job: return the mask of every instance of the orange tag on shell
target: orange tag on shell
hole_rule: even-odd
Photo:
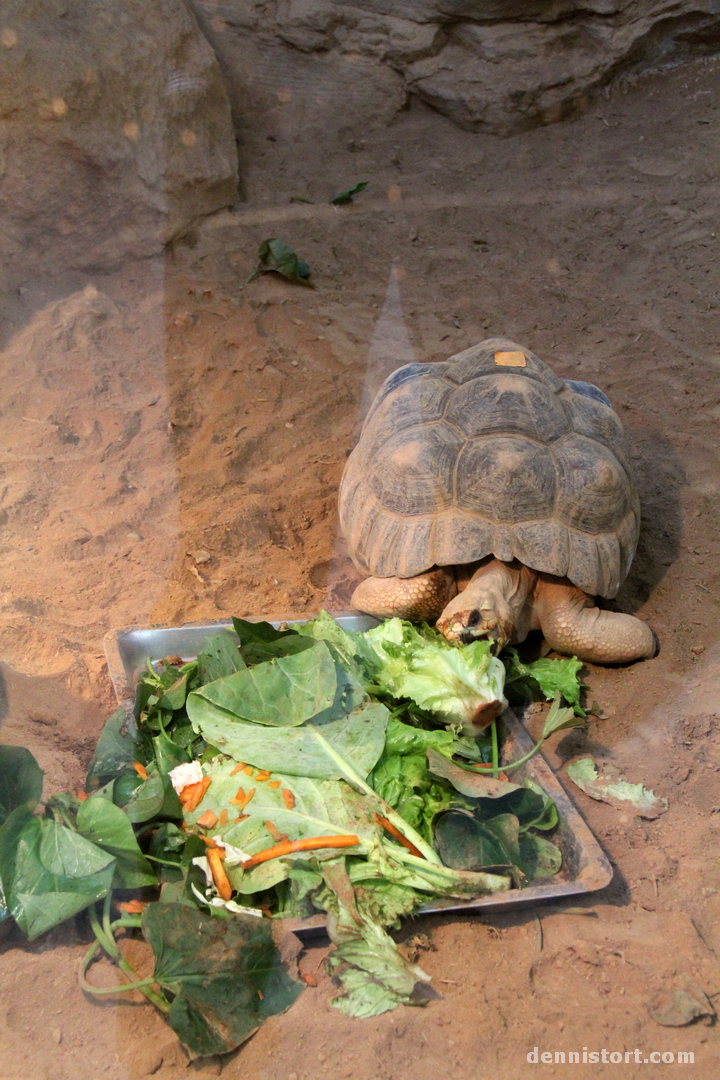
[[[499,366],[521,367],[523,368],[527,366],[527,360],[525,354],[520,351],[496,351],[494,355],[495,364]]]

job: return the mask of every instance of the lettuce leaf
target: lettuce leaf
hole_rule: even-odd
[[[525,684],[530,689],[531,693],[539,691],[547,700],[552,700],[556,692],[560,693],[565,700],[574,706],[577,715],[584,717],[585,713],[580,706],[580,694],[584,686],[577,676],[583,665],[576,657],[568,658],[541,658],[528,664],[523,663],[519,658],[516,650],[508,649],[503,657],[507,671],[506,680],[508,685],[519,683]]]
[[[508,704],[503,694],[505,669],[501,661],[491,655],[489,641],[479,640],[461,647],[453,646],[439,634],[426,627],[418,628],[400,618],[393,618],[363,634],[363,655],[377,685],[386,692],[397,698],[408,698],[450,724],[459,724],[466,734],[477,734],[485,707],[497,703],[497,713]]]

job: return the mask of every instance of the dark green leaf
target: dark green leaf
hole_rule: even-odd
[[[516,650],[509,648],[502,658],[507,669],[506,682],[507,686],[517,681],[525,684],[533,691],[537,691],[550,701],[558,691],[569,702],[574,705],[577,714],[584,717],[585,713],[580,707],[580,696],[583,686],[577,676],[583,665],[576,657],[568,658],[554,658],[544,657],[525,665],[520,659]],[[537,693],[532,694],[537,697]]]
[[[349,203],[353,201],[353,197],[367,188],[369,182],[360,182],[338,193],[331,198],[330,203],[334,205],[341,205]]]
[[[240,653],[237,640],[228,632],[222,632],[208,638],[205,642],[203,648],[197,656],[200,685],[212,682],[219,678],[232,674],[246,666]]]
[[[30,941],[105,896],[111,885],[115,868],[115,859],[78,834],[50,820],[31,817],[14,840],[15,852],[14,868],[8,874],[5,850],[0,851],[0,864],[3,868],[3,885],[10,912]],[[10,818],[0,835],[0,848],[4,848],[5,832]]]
[[[189,713],[192,717],[193,701],[201,696],[236,717],[271,726],[286,727],[297,726],[333,705],[337,686],[335,664],[327,645],[322,641],[313,643],[312,647],[293,656],[278,658],[238,672],[210,684],[191,694],[188,700]]]
[[[184,747],[176,743],[174,738],[162,733],[153,738],[153,745],[157,766],[161,775],[165,775],[180,764],[186,763],[190,760],[190,756]]]
[[[293,655],[312,647],[312,640],[298,635],[291,635],[274,641],[264,642],[258,641],[250,642],[242,647],[242,658],[247,665],[255,665],[271,659]]]
[[[25,805],[33,809],[41,799],[43,786],[43,773],[31,752],[25,748],[19,746],[1,745],[0,750],[0,826],[16,808]]]
[[[562,854],[559,848],[553,843],[544,838],[527,832],[519,837],[519,848],[522,867],[528,881],[551,877],[558,873],[562,865]]]
[[[514,861],[503,840],[496,830],[490,828],[490,822],[480,822],[467,812],[451,810],[441,815],[435,822],[435,841],[437,850],[444,864],[454,869],[476,871],[487,868],[513,865]]]
[[[133,717],[120,707],[107,721],[102,732],[88,769],[85,788],[89,792],[97,788],[132,768],[132,763],[137,760],[142,760],[141,756],[142,738],[138,731]]]
[[[143,934],[155,953],[155,977],[159,984],[175,994],[169,1018],[174,1030],[194,1055],[208,1055],[232,1050],[250,1036],[268,1017],[285,1011],[301,993],[303,987],[289,977],[274,942],[271,922],[242,914],[220,921],[186,904],[160,902],[145,906],[142,921]]]
[[[178,677],[176,672],[169,672],[173,679],[172,682],[160,699],[158,704],[158,708],[173,711],[179,709],[184,705],[187,693],[187,675],[184,674]]]
[[[129,819],[125,812],[106,799],[92,798],[80,804],[77,814],[77,829],[87,839],[117,859],[112,887],[129,889],[138,888],[157,883],[157,877],[151,865],[141,852]]]
[[[251,281],[261,273],[272,272],[278,273],[293,283],[304,285],[309,285],[310,269],[306,263],[299,259],[295,251],[278,238],[272,238],[262,242],[258,248],[259,265],[247,280]]]
[[[130,799],[124,806],[124,811],[131,822],[138,823],[148,821],[154,817],[182,819],[182,809],[177,795],[168,776],[159,774],[154,764],[148,768],[148,778],[136,787]]]
[[[126,806],[134,794],[137,789],[143,782],[141,778],[135,770],[119,775],[113,783],[112,799],[115,804],[120,807]]]
[[[276,629],[272,624],[265,621],[251,621],[236,617],[233,617],[232,621],[235,632],[240,640],[241,648],[251,643],[261,642],[265,643],[278,641],[284,638],[297,636],[297,631],[289,628],[284,630]]]

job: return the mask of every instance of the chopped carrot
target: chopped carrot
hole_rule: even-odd
[[[275,780],[277,781],[270,781],[269,783],[269,787],[273,789],[277,789],[281,784],[281,781]]]
[[[301,973],[301,977],[307,986],[313,988],[317,987],[318,983],[316,977],[310,973]]]
[[[285,804],[288,809],[293,809],[295,805],[295,799],[294,795],[290,790],[286,788],[282,788],[282,793]]]
[[[76,796],[79,801],[83,802],[88,799],[88,795],[83,788],[78,788],[76,792]]]
[[[208,809],[202,816],[197,819],[196,824],[204,828],[212,829],[217,825],[218,817],[213,811]]]
[[[264,850],[252,856],[241,864],[242,869],[249,869],[258,864],[279,857],[302,851],[329,848],[357,846],[359,839],[356,835],[335,835],[320,837],[308,837],[294,841],[286,841]]]
[[[199,839],[205,844],[208,849],[213,849],[218,851],[221,859],[225,859],[226,855],[225,849],[219,847],[214,839],[206,836],[200,836]]]
[[[255,779],[256,781],[263,782],[268,781],[271,775],[269,771],[265,770],[261,770],[256,773]]]
[[[202,800],[211,782],[211,777],[204,777],[202,781],[185,787],[180,794],[180,801],[185,811],[189,813],[193,812]]]
[[[215,885],[221,898],[226,901],[230,901],[232,894],[232,889],[222,864],[219,850],[216,848],[209,848],[207,852],[207,856]]]
[[[281,842],[287,840],[288,838],[287,834],[282,834],[272,822],[266,819],[265,824],[267,830],[276,842]]]
[[[243,815],[239,815],[235,820],[235,824],[243,821],[249,818],[251,816],[247,814],[241,814]]]
[[[241,787],[238,791],[237,796],[233,799],[229,800],[231,804],[237,806],[240,810],[244,809],[247,804],[254,796],[256,788],[252,788],[246,795]]]
[[[235,775],[246,768],[245,763],[240,762],[232,770],[229,775],[231,776]]]
[[[133,766],[136,771],[142,780],[147,780],[148,777],[146,767],[142,764],[138,762],[133,762]]]
[[[246,765],[243,770],[244,773],[249,776],[252,776],[252,768],[250,765]]]
[[[425,858],[419,850],[401,833],[399,829],[388,820],[375,812],[374,817],[375,821],[379,824],[414,855],[421,858]]]
[[[228,813],[227,809],[223,809],[220,814],[218,823],[220,827],[224,827],[228,822]]]
[[[127,913],[128,914],[141,914],[145,906],[145,902],[134,899],[129,901],[120,903],[118,905],[119,910]]]
[[[264,996],[260,989],[257,989],[257,994],[261,1001],[263,1000]]]

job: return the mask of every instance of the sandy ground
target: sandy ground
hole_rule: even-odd
[[[659,1027],[646,1011],[653,994],[693,979],[720,1002],[720,788],[718,590],[720,361],[717,205],[720,192],[720,66],[709,63],[682,68],[593,105],[582,119],[504,140],[464,133],[422,106],[401,114],[392,127],[347,145],[307,146],[276,107],[243,145],[247,202],[206,222],[166,255],[110,276],[84,275],[27,284],[16,296],[0,298],[0,512],[3,574],[0,607],[2,740],[30,746],[46,772],[46,793],[78,784],[113,697],[101,644],[108,629],[253,614],[307,614],[346,607],[355,577],[337,527],[336,492],[344,462],[373,393],[386,373],[409,359],[440,360],[488,336],[504,335],[531,347],[562,376],[594,380],[609,394],[627,429],[645,516],[638,555],[617,604],[650,620],[662,643],[659,657],[628,669],[587,668],[588,697],[603,707],[584,732],[558,738],[548,755],[555,770],[578,751],[589,751],[669,799],[668,813],[649,823],[572,794],[614,864],[614,882],[599,895],[512,915],[425,917],[406,931],[427,933],[433,948],[421,956],[440,996],[424,1009],[404,1008],[370,1021],[349,1020],[326,1006],[333,990],[322,966],[324,946],[309,948],[300,962],[320,983],[230,1057],[188,1064],[172,1033],[146,1004],[87,1001],[75,976],[88,936],[81,920],[29,945],[17,934],[0,943],[0,1072],[4,1080],[179,1080],[184,1076],[301,1080],[517,1080],[536,1075],[652,1077],[674,1074],[678,1065],[530,1065],[529,1050],[693,1051],[696,1064],[681,1069],[699,1080],[720,1076],[716,1026]],[[309,261],[316,290],[267,277],[245,285],[259,242],[279,235]],[[332,193],[361,179],[371,184],[353,206],[337,209],[326,204]],[[148,963],[142,944],[128,943],[137,964]]]

